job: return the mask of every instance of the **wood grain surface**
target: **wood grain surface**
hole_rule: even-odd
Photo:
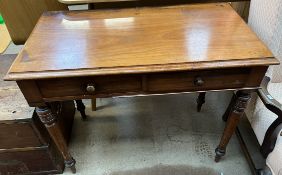
[[[38,86],[40,94],[38,95],[38,99],[34,98],[28,99],[34,103],[39,102],[42,97],[46,101],[60,101],[65,99],[72,100],[79,98],[107,97],[127,95],[146,94],[156,94],[200,91],[213,90],[236,89],[245,88],[256,89],[259,85],[267,67],[255,67],[253,68],[242,68],[224,69],[209,71],[185,71],[179,72],[159,73],[126,75],[96,76],[65,78],[61,78],[41,80],[37,80],[35,84]],[[87,85],[93,85],[96,91],[90,92],[87,91]],[[204,82],[200,85],[195,84],[196,79],[200,79]],[[24,89],[29,89],[33,92],[36,92],[35,88],[31,87]],[[20,83],[20,87],[24,87]],[[31,93],[34,95],[37,93]]]
[[[117,10],[84,11],[74,12],[53,12],[45,13],[40,19],[31,36],[18,56],[6,76],[6,80],[13,80],[64,77],[116,74],[127,73],[160,72],[182,70],[196,70],[214,68],[221,68],[278,64],[279,63],[268,49],[249,28],[227,2],[218,4],[209,4],[147,8],[141,8]]]

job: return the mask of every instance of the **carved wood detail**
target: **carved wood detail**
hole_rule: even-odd
[[[251,97],[250,92],[251,91],[238,91],[235,96],[234,100],[235,102],[230,101],[232,102],[230,103],[234,103],[234,104],[231,111],[230,112],[227,121],[221,140],[218,147],[215,150],[216,155],[215,157],[215,161],[218,162],[222,156],[224,156],[226,151],[226,147],[229,142],[231,137],[235,131],[235,130],[242,115]]]
[[[65,161],[65,165],[66,167],[70,167],[73,173],[77,172],[76,171],[75,165],[75,161],[72,157],[68,150],[66,142],[63,135],[57,122],[57,115],[53,113],[50,107],[46,105],[47,106],[37,107],[36,108],[36,112],[40,119],[43,124],[44,122],[44,124],[53,140],[57,146],[59,150],[60,150]],[[49,105],[55,107],[57,105],[51,104]]]

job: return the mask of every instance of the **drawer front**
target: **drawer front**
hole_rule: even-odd
[[[175,92],[190,91],[213,90],[240,88],[244,87],[250,76],[251,69],[240,69],[239,71],[236,69],[221,70],[203,71],[180,72],[174,73],[152,74],[147,77],[147,88],[149,92]]]
[[[141,76],[135,76],[137,75],[129,76],[120,76],[116,75],[111,77],[103,76],[91,77],[73,78],[57,79],[47,80],[43,80],[37,81],[37,85],[38,85],[41,92],[43,98],[54,97],[71,96],[104,95],[108,95],[118,93],[123,93],[138,92],[142,90],[141,87],[142,80]],[[96,89],[93,91],[88,91],[86,86],[92,86]]]
[[[261,67],[259,68],[243,68],[221,69],[202,71],[191,71],[173,72],[157,73],[143,74],[121,75],[113,75],[90,77],[69,78],[42,80],[36,82],[42,96],[45,100],[61,100],[83,98],[91,98],[92,96],[101,97],[106,97],[122,95],[144,94],[161,93],[186,92],[229,89],[250,88],[255,88],[259,86],[267,67]]]

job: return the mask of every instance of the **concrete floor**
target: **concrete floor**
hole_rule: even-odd
[[[200,113],[196,113],[196,100],[197,94],[184,94],[144,97],[97,99],[98,110],[93,112],[90,109],[90,101],[86,99],[88,120],[83,122],[77,112],[76,114],[70,146],[70,151],[77,162],[77,174],[86,175],[117,175],[122,174],[139,175],[161,175],[168,174],[211,175],[215,174],[242,175],[246,175],[251,174],[247,163],[238,143],[236,136],[233,137],[228,147],[226,156],[218,163],[214,163],[214,150],[218,144],[224,127],[221,117],[230,99],[230,93],[222,92],[212,92],[207,94],[206,103]],[[65,174],[71,175],[70,170],[66,169]]]

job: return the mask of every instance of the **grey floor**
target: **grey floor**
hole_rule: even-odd
[[[212,92],[207,94],[206,103],[200,113],[196,113],[196,100],[197,94],[184,94],[144,97],[117,98],[99,99],[97,101],[98,110],[93,112],[90,109],[90,101],[86,99],[88,119],[87,121],[82,121],[76,112],[71,141],[69,145],[70,151],[77,162],[77,174],[86,175],[163,175],[173,174],[178,175],[184,174],[193,175],[246,175],[251,174],[246,160],[241,150],[236,137],[234,135],[227,149],[227,155],[218,163],[214,163],[214,150],[219,142],[224,126],[221,117],[228,104],[230,97],[230,92]],[[4,54],[17,54],[22,47],[11,44]],[[69,175],[71,174],[70,170],[66,169],[64,174]]]
[[[200,113],[196,112],[196,94],[184,94],[146,97],[117,98],[99,99],[97,101],[98,110],[93,112],[90,109],[90,102],[86,99],[88,119],[87,121],[82,121],[78,113],[76,114],[70,147],[70,151],[76,159],[78,174],[100,175],[131,174],[161,175],[166,174],[160,170],[172,171],[167,174],[181,174],[210,175],[214,174],[245,175],[251,174],[247,163],[243,155],[238,142],[236,136],[233,137],[228,147],[226,156],[218,163],[214,163],[214,150],[219,142],[224,126],[221,117],[230,99],[230,93],[222,92],[212,92],[207,94],[207,101]],[[68,168],[64,174],[71,174]]]

